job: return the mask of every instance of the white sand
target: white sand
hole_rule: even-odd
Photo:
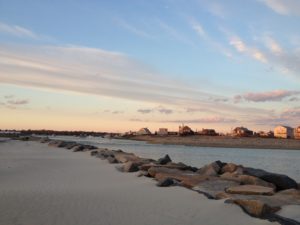
[[[0,144],[0,225],[7,225],[111,225],[177,225],[191,225],[195,224],[200,225],[233,225],[278,224],[253,218],[244,213],[239,207],[219,201],[209,200],[197,193],[180,187],[164,188],[156,187],[154,181],[148,178],[138,178],[135,174],[121,173],[105,161],[89,156],[89,153],[74,153],[60,148],[51,148],[44,144],[29,142],[8,141]]]

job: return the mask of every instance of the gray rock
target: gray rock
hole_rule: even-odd
[[[139,171],[139,166],[138,164],[131,161],[127,161],[129,162],[124,163],[123,168],[123,172],[135,172]]]
[[[114,164],[119,163],[117,159],[111,156],[109,156],[108,155],[107,160],[110,164]]]
[[[254,217],[256,217],[261,218],[266,216],[266,215],[274,213],[280,210],[280,207],[272,207],[259,200],[251,200],[241,199],[237,199],[232,202],[240,206],[245,212]]]
[[[98,151],[96,150],[92,151],[91,151],[90,155],[93,156],[94,156],[98,155]]]
[[[213,199],[219,199],[220,193],[224,193],[227,188],[238,186],[239,184],[238,182],[226,180],[218,179],[214,179],[216,180],[210,180],[204,181],[198,184],[197,186],[193,187],[193,191],[194,190],[205,195],[207,197]]]
[[[204,166],[198,170],[197,170],[196,174],[197,173],[201,175],[213,176],[217,176],[221,169],[220,165],[217,160],[216,162],[214,162],[210,164]]]
[[[83,151],[84,147],[83,145],[77,145],[71,149],[73,152],[78,152]]]
[[[172,161],[168,154],[166,155],[162,158],[158,159],[157,163],[158,161],[158,164],[163,165],[168,164],[166,163],[172,162]]]
[[[244,169],[244,173],[248,175],[254,176],[259,178],[270,183],[273,183],[276,187],[278,191],[288,189],[293,189],[291,188],[297,189],[298,187],[298,186],[295,180],[292,179],[286,175],[279,174],[273,173],[268,172],[260,169],[256,169],[248,167],[247,167],[245,168]]]
[[[160,187],[167,187],[172,186],[178,184],[178,181],[175,180],[171,178],[166,178],[164,179],[159,181],[156,185]]]
[[[227,188],[226,191],[227,193],[234,194],[251,195],[273,195],[274,193],[274,189],[269,187],[260,186],[256,185],[239,185],[241,186],[236,186]]]

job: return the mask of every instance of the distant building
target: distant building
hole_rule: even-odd
[[[274,132],[272,131],[267,132],[263,131],[260,131],[256,134],[260,137],[265,137],[270,138],[274,137]]]
[[[253,136],[253,131],[250,130],[244,127],[237,127],[233,130],[232,134],[233,136],[246,137]]]
[[[137,135],[151,135],[151,133],[149,129],[147,128],[141,128],[138,132],[137,130]]]
[[[300,139],[300,126],[298,126],[298,127],[294,129],[294,135],[295,139]]]
[[[168,135],[178,135],[178,132],[176,131],[168,131]]]
[[[162,136],[167,136],[168,134],[168,129],[166,128],[159,128],[158,133],[157,131],[157,135]]]
[[[214,129],[202,129],[202,131],[198,132],[198,134],[203,135],[211,136],[215,136],[218,135]]]
[[[294,132],[293,128],[286,126],[280,126],[282,125],[275,127],[274,132],[274,136],[278,138],[293,138],[294,136]]]
[[[179,126],[179,130],[178,135],[182,136],[193,135],[194,133],[194,132],[190,127],[182,125],[183,126]]]

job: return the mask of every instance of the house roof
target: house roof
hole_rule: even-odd
[[[275,128],[279,127],[283,127],[287,129],[291,129],[293,128],[288,126],[282,125],[280,125]]]

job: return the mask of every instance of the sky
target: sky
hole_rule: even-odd
[[[122,132],[147,127],[153,132],[162,126],[176,131],[179,125],[186,124],[196,131],[205,128],[213,128],[220,132],[230,132],[235,126],[244,126],[255,131],[270,130],[280,124],[295,127],[300,125],[300,0],[188,0],[130,0],[126,1],[82,0],[39,0],[0,0],[0,129],[44,129],[67,130],[88,130],[114,132]]]

